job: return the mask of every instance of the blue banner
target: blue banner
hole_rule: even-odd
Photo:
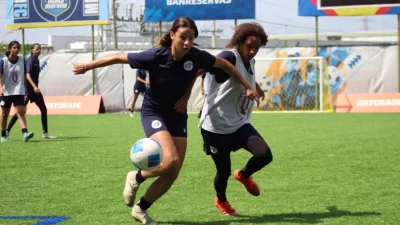
[[[108,0],[7,0],[6,5],[6,29],[12,30],[16,29],[29,28],[58,27],[71,26],[94,25],[99,24],[108,24]]]
[[[145,0],[145,22],[164,22],[173,21],[177,18],[183,16],[187,16],[195,20],[217,20],[240,19],[255,19],[255,0]]]

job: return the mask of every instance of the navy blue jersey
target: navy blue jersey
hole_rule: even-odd
[[[136,77],[140,77],[141,79],[146,80],[147,75],[146,70],[140,69],[139,68],[136,72]]]
[[[31,57],[28,58],[26,62],[26,73],[30,73],[30,76],[32,80],[35,84],[37,87],[39,83],[40,65],[39,59],[31,56]],[[28,87],[31,87],[31,85],[28,81]]]
[[[218,83],[222,83],[226,81],[226,80],[230,78],[230,74],[229,74],[222,69],[218,68],[212,68],[212,69],[209,73],[215,76],[215,78]],[[233,52],[231,51],[221,51],[217,56],[221,58],[223,58],[229,62],[234,66],[236,65],[236,58]]]
[[[138,53],[128,53],[128,61],[131,68],[144,69],[149,72],[150,80],[150,86],[145,95],[142,107],[152,110],[173,111],[174,105],[185,93],[192,80],[196,75],[199,69],[210,70],[215,63],[215,56],[214,56],[207,52],[196,48],[191,48],[187,54],[179,61],[175,61],[172,57],[170,47],[163,47],[145,51]]]

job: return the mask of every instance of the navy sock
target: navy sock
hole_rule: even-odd
[[[138,173],[137,172],[135,179],[136,177],[136,180],[139,184],[144,182],[146,179],[142,177],[144,176],[141,175],[141,170],[139,170]]]
[[[152,203],[147,202],[144,198],[145,197],[142,197],[137,204],[142,210],[146,210],[151,207]]]

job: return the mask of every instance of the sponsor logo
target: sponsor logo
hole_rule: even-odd
[[[81,109],[82,107],[82,102],[48,102],[50,103],[46,103],[46,107],[49,109]]]

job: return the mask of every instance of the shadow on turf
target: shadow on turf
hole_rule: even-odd
[[[56,138],[58,139],[52,139],[55,140],[60,141],[71,140],[86,139],[90,138],[92,139],[97,137],[81,136],[60,136],[58,137]],[[48,141],[52,141],[50,138],[49,140],[45,140]]]
[[[159,224],[171,224],[194,225],[230,225],[231,223],[252,224],[280,223],[300,223],[309,224],[322,223],[323,219],[345,217],[357,217],[374,216],[378,216],[382,214],[378,212],[353,212],[345,210],[339,210],[336,206],[332,206],[327,208],[328,212],[304,213],[292,213],[270,214],[266,214],[259,216],[251,216],[241,215],[228,220],[216,221],[199,222],[183,221],[174,221],[166,222],[158,221]]]

